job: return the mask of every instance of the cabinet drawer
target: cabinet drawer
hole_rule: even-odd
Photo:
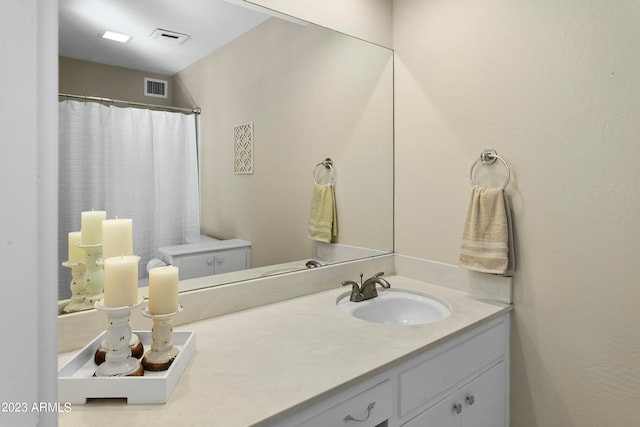
[[[440,395],[492,362],[503,357],[506,350],[506,328],[503,322],[494,327],[442,353],[437,355],[410,369],[400,374],[400,414],[403,416]]]
[[[373,427],[392,417],[393,413],[393,391],[391,381],[387,380],[337,405],[301,424],[301,426],[306,427],[349,426]],[[350,417],[354,419],[350,421]]]

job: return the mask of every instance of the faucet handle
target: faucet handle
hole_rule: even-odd
[[[352,287],[358,289],[359,291],[359,284],[354,281],[351,280],[341,281],[341,285],[344,286],[352,285]]]
[[[341,282],[341,286],[346,286],[351,285],[352,287],[351,295],[350,297],[350,301],[354,302],[358,302],[362,301],[362,296],[359,285],[355,281],[349,280]]]

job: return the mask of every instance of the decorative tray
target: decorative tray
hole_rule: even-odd
[[[104,337],[105,331],[99,335],[59,369],[58,374],[58,392],[60,401],[75,404],[85,404],[87,399],[98,398],[125,398],[129,404],[143,404],[166,403],[168,399],[187,367],[195,351],[195,332],[185,331],[173,331],[173,343],[180,351],[168,370],[159,372],[145,371],[143,376],[133,377],[93,377],[97,367],[94,361],[94,355]],[[152,340],[150,331],[131,331],[137,334],[144,347],[145,352],[150,349]]]

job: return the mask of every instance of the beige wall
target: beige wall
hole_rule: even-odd
[[[393,113],[392,72],[392,54],[386,49],[312,25],[303,26],[272,19],[176,75],[178,86],[201,107],[201,228],[204,233],[220,238],[240,238],[252,241],[252,267],[314,257],[312,242],[306,236],[313,182],[312,172],[316,164],[329,156],[333,159],[336,172],[336,200],[338,208],[338,242],[383,250],[392,250]],[[253,121],[254,129],[254,174],[236,176],[233,171],[233,126]],[[181,102],[182,94],[178,92],[176,101]]]
[[[171,76],[146,72],[125,68],[84,61],[71,58],[59,57],[59,92],[79,95],[94,96],[131,101],[162,105],[173,105],[173,92]],[[168,87],[167,98],[144,96],[144,77],[165,80],[169,82]]]
[[[524,1],[394,0],[394,48],[396,52],[396,252],[455,264],[469,191],[468,170],[483,148],[493,146],[512,166],[513,178],[508,190],[514,209],[518,264],[514,280],[515,306],[512,329],[511,410],[512,426],[630,427],[640,421],[640,369],[639,265],[637,260],[640,232],[640,5],[636,2],[532,0]]]

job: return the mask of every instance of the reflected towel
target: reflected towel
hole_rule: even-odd
[[[335,196],[332,184],[315,184],[313,190],[308,231],[308,237],[314,240],[324,242],[331,242],[332,238],[337,236],[337,220]]]
[[[502,188],[487,188],[474,186],[471,195],[463,231],[463,236],[459,261],[462,266],[480,272],[499,274],[508,276],[512,274],[514,269],[513,239],[510,208]]]

